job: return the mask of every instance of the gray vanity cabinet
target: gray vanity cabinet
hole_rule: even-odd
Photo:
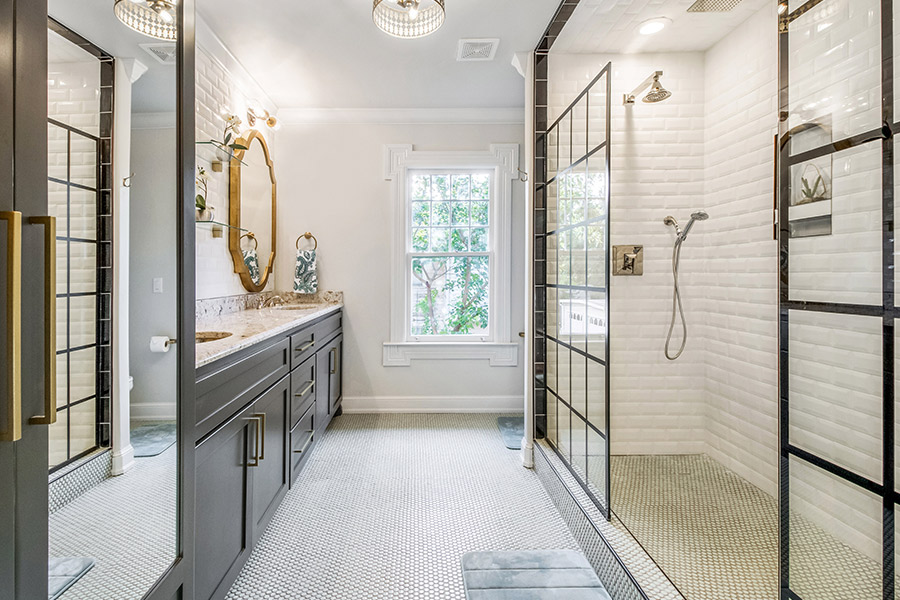
[[[254,451],[257,420],[252,416],[256,405],[251,405],[224,424],[197,447],[195,481],[196,490],[195,505],[195,593],[198,600],[224,597],[251,551],[251,520],[247,517],[251,499],[250,463]]]
[[[275,336],[197,369],[197,400],[195,406],[196,472],[195,564],[196,598],[200,600],[220,600],[225,597],[291,484],[295,480],[330,421],[340,411],[342,358],[342,312],[338,311],[290,331]]]
[[[261,434],[259,459],[250,471],[252,487],[252,544],[257,542],[288,489],[290,470],[288,451],[288,428],[290,405],[290,378],[284,378],[281,382],[268,391],[254,403],[253,417],[261,418],[260,428]]]

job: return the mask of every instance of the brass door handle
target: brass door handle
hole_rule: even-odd
[[[252,420],[255,424],[256,428],[255,435],[255,451],[253,456],[248,459],[247,464],[248,467],[258,467],[261,459],[260,445],[262,433],[261,432],[261,420],[259,415],[255,414],[247,419]]]
[[[52,216],[43,216],[39,217],[29,217],[28,222],[32,224],[42,225],[44,229],[44,277],[45,281],[44,298],[45,348],[44,364],[45,376],[44,415],[30,417],[28,423],[38,425],[51,425],[57,421],[56,354],[55,348],[57,323],[56,318],[56,218]]]
[[[329,361],[329,374],[336,374],[336,358],[337,346],[330,348],[329,354],[330,352]]]
[[[0,220],[7,221],[7,254],[6,301],[7,360],[6,377],[7,409],[7,429],[0,431],[0,441],[16,441],[21,439],[21,411],[22,407],[21,388],[21,219],[21,211],[2,211],[0,215]]]
[[[311,340],[311,341],[300,347],[295,348],[295,352],[299,353],[304,351],[310,348],[315,345],[315,340]]]
[[[302,397],[306,395],[315,384],[315,380],[310,380],[312,381],[308,381],[306,387],[300,392],[295,394],[295,397]]]

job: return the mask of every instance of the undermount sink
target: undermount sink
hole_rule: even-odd
[[[201,331],[195,333],[195,339],[197,344],[220,340],[231,336],[232,332],[212,331]]]
[[[309,304],[298,304],[284,305],[276,307],[277,310],[307,310],[316,308],[320,305],[311,303]]]

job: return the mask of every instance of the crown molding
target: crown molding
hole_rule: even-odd
[[[506,108],[413,108],[409,109],[387,108],[281,108],[277,116],[283,125],[318,124],[525,124],[525,107],[508,107]]]

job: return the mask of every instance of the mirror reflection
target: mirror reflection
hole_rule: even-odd
[[[265,286],[274,264],[275,252],[275,223],[276,185],[274,168],[265,139],[259,131],[254,129],[249,131],[245,138],[238,138],[239,148],[231,159],[230,222],[233,238],[240,232],[238,252],[232,247],[236,270],[241,276],[242,282],[249,291],[261,291]]]
[[[176,230],[177,226],[176,85],[175,42],[137,31],[129,16],[134,3],[99,0],[50,0],[48,30],[48,186],[50,213],[57,218],[57,420],[49,427],[49,587],[51,599],[112,598],[123,600],[142,598],[177,556],[177,347],[167,343],[175,337],[177,308]]]

